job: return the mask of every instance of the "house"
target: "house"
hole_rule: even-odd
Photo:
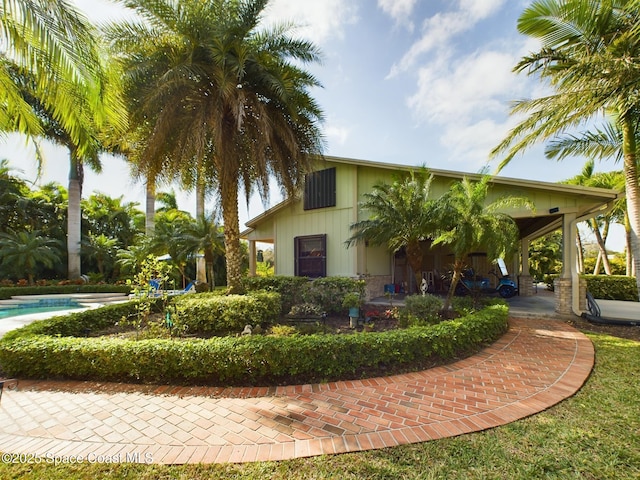
[[[304,191],[294,198],[289,198],[247,222],[242,237],[250,242],[250,273],[255,274],[256,242],[273,244],[276,274],[316,277],[323,276],[343,276],[364,278],[367,283],[367,292],[370,297],[380,296],[390,288],[415,292],[417,287],[402,252],[390,252],[386,247],[361,244],[347,248],[345,241],[353,234],[349,226],[367,214],[357,208],[365,192],[370,192],[375,183],[390,183],[394,174],[408,172],[417,167],[325,156],[306,177]],[[512,209],[506,212],[516,220],[520,234],[520,254],[515,258],[505,260],[510,273],[517,275],[521,295],[533,295],[533,285],[528,266],[529,243],[534,239],[561,228],[563,232],[563,273],[556,283],[556,310],[562,314],[579,314],[584,310],[585,286],[581,287],[577,271],[575,232],[577,222],[603,213],[621,194],[611,190],[499,177],[493,178],[489,201],[507,195],[527,197],[536,209]],[[445,247],[431,248],[427,240],[422,276],[434,285],[452,261]],[[464,177],[480,180],[480,175],[428,168],[435,177],[430,187],[435,199],[443,194],[451,183]],[[481,251],[469,258],[469,263],[477,273],[486,275],[491,267]]]

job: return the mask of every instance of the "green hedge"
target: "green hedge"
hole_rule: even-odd
[[[632,301],[638,301],[638,292],[635,277],[621,276],[589,275],[583,275],[587,282],[587,290],[597,299]]]
[[[504,305],[493,305],[481,311],[456,320],[442,322],[437,325],[376,333],[360,333],[349,335],[317,335],[286,337],[252,336],[188,340],[126,340],[56,337],[37,335],[0,340],[0,365],[5,375],[27,378],[54,378],[187,384],[199,383],[223,385],[238,384],[250,385],[280,382],[322,381],[359,376],[363,370],[413,365],[431,361],[446,361],[471,352],[495,340],[507,330],[508,308]]]
[[[102,285],[86,284],[82,285],[58,285],[40,286],[6,287],[0,287],[0,300],[12,298],[12,296],[25,295],[41,295],[62,294],[85,293],[124,293],[129,294],[132,287],[125,285],[114,285],[106,284]]]
[[[241,332],[246,324],[266,326],[278,320],[281,310],[281,299],[280,294],[273,292],[250,292],[245,295],[231,295],[225,296],[211,293],[192,295],[185,295],[177,298],[172,302],[176,309],[176,326],[178,330],[205,335],[229,332]]]
[[[581,275],[581,277],[586,279],[587,285],[587,290],[597,299],[628,301],[638,301],[638,293],[636,283],[636,278],[622,275]],[[560,275],[547,275],[544,280],[549,290],[554,291],[554,281]]]

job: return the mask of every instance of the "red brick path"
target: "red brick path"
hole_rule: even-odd
[[[82,382],[52,382],[20,381],[18,389],[5,391],[0,404],[0,452],[24,454],[9,461],[134,461],[173,464],[278,460],[317,455],[359,451],[426,441],[478,431],[508,423],[541,411],[573,395],[588,378],[594,362],[594,347],[586,337],[563,322],[546,319],[511,319],[509,331],[496,343],[474,356],[447,366],[410,374],[374,379],[323,384],[264,388],[160,387]]]

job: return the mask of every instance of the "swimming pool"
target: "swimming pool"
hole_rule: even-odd
[[[40,299],[36,301],[22,301],[18,303],[0,305],[0,319],[30,314],[62,311],[83,308],[77,301],[71,298],[48,298],[46,299]]]

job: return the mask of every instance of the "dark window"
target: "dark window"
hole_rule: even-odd
[[[308,173],[305,178],[304,209],[308,210],[328,207],[332,207],[336,205],[336,168],[330,168],[324,170]]]
[[[312,235],[314,236],[295,237],[295,276],[304,276],[314,278],[326,276],[326,235]]]

